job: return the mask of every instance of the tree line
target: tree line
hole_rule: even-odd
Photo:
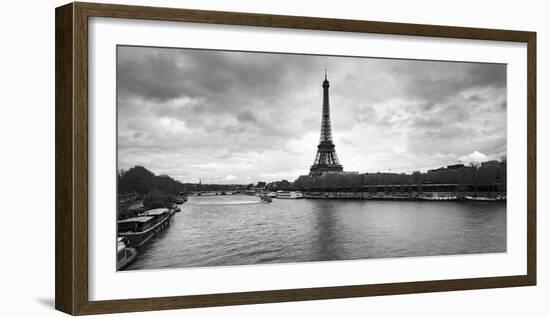
[[[506,179],[506,164],[502,163],[498,165],[485,167],[481,166],[472,166],[453,169],[443,168],[429,171],[424,173],[418,172],[413,172],[412,174],[398,173],[387,173],[383,172],[358,174],[327,173],[320,176],[311,176],[307,175],[301,176],[293,182],[290,188],[305,191],[312,189],[347,188],[356,188],[368,186],[383,185],[410,185],[433,184],[457,184],[459,189],[464,189],[468,186],[483,187],[494,185],[501,185],[498,187],[505,191]]]
[[[178,181],[167,175],[157,175],[142,166],[136,166],[126,170],[120,170],[117,175],[118,193],[120,195],[131,193],[137,193],[141,198],[153,190],[156,190],[166,194],[175,195],[183,192],[196,191],[223,191],[229,189],[249,189],[253,187],[253,184],[246,185],[232,184],[219,184],[185,183]]]

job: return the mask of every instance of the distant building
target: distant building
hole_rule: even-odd
[[[453,164],[455,165],[451,165],[447,166],[447,169],[453,170],[456,169],[460,169],[465,168],[465,165],[463,164]]]
[[[486,168],[490,167],[497,168],[501,165],[500,164],[499,161],[495,160],[491,160],[489,161],[483,162],[481,163],[481,167]]]
[[[322,173],[331,174],[349,175],[357,175],[360,173],[356,171],[326,171]]]
[[[430,173],[432,173],[445,170],[447,169],[443,167],[440,167],[440,168],[428,170],[427,172]]]

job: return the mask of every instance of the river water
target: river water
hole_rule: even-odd
[[[271,263],[283,263],[416,256],[447,255],[474,253],[493,253],[506,251],[506,203],[472,202],[393,201],[327,200],[302,199],[298,200],[273,199],[272,203],[259,203],[259,198],[241,195],[222,196],[190,196],[188,202],[181,205],[181,211],[172,218],[170,227],[141,249],[135,262],[129,266],[127,270]]]

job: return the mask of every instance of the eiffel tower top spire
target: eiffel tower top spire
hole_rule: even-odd
[[[335,171],[343,171],[343,167],[339,162],[332,139],[332,133],[330,116],[329,93],[330,84],[327,78],[327,71],[325,67],[325,78],[322,85],[323,89],[323,94],[322,115],[320,139],[316,156],[313,164],[310,169],[310,175],[319,175],[324,172]]]

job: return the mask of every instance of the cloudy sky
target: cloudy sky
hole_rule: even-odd
[[[328,69],[333,136],[338,156],[346,171],[373,172],[408,172],[425,170],[451,164],[498,159],[506,155],[506,65],[343,57],[132,47],[118,47],[118,160],[119,170],[141,164],[157,174],[167,174],[183,182],[224,183],[246,183],[287,179],[291,181],[309,172],[319,140],[324,69]]]

